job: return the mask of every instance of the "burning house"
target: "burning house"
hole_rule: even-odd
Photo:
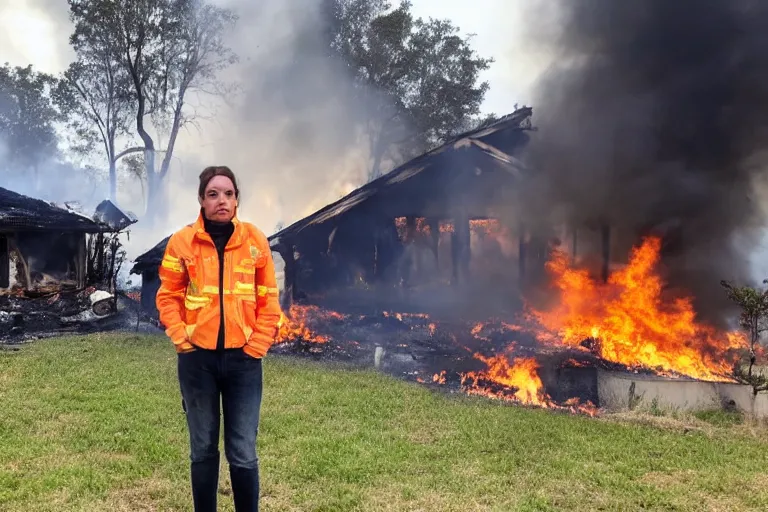
[[[121,210],[107,199],[99,204],[92,218],[80,213],[71,204],[60,206],[0,188],[0,300],[6,317],[13,315],[14,330],[18,332],[25,312],[42,313],[56,301],[61,310],[56,316],[59,320],[91,308],[96,315],[105,315],[113,310],[113,304],[106,299],[114,297],[116,276],[121,260],[119,234],[137,220],[134,216]]]

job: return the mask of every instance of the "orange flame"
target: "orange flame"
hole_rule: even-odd
[[[427,237],[431,236],[431,228],[426,218],[422,217],[416,217],[414,220],[414,229],[410,236],[421,237]],[[397,217],[394,221],[400,240],[405,241],[409,236],[407,218],[405,217]]]
[[[327,336],[316,334],[308,327],[307,323],[312,319],[320,321],[325,321],[333,319],[338,320],[344,320],[346,316],[338,312],[327,310],[323,310],[316,306],[292,305],[288,316],[284,318],[277,337],[277,343],[283,343],[297,341],[302,341],[312,343],[326,343],[330,340]]]
[[[548,311],[540,311],[529,306],[530,316],[539,327],[535,331],[540,341],[561,342],[570,346],[577,346],[587,339],[595,340],[597,352],[603,359],[631,367],[641,367],[684,375],[704,380],[729,381],[730,364],[727,358],[730,351],[745,346],[745,337],[739,332],[718,333],[713,327],[697,322],[692,300],[688,297],[666,300],[662,297],[663,281],[653,270],[658,262],[661,243],[660,238],[648,237],[632,251],[629,264],[611,275],[607,284],[596,283],[585,270],[570,268],[568,255],[561,251],[555,252],[547,267],[560,294],[559,305]]]
[[[473,357],[484,362],[488,365],[488,369],[480,372],[468,372],[462,375],[462,383],[469,393],[500,398],[504,397],[502,392],[497,392],[481,384],[484,381],[499,384],[507,388],[512,388],[516,390],[513,394],[514,399],[522,403],[542,406],[546,406],[549,398],[543,391],[543,384],[538,375],[538,364],[534,358],[515,358],[511,366],[504,354],[488,358],[476,353]],[[474,382],[469,384],[470,379]]]
[[[544,390],[543,384],[538,374],[539,364],[534,358],[528,358],[518,357],[513,359],[511,365],[507,356],[501,355],[490,357],[485,357],[480,354],[474,354],[475,358],[486,363],[488,369],[477,372],[468,372],[461,375],[461,383],[466,393],[546,408],[562,410],[594,416],[598,414],[598,409],[590,402],[580,403],[578,398],[571,398],[562,405],[555,404]],[[514,391],[510,396],[510,389]]]
[[[488,338],[480,335],[480,333],[483,329],[485,327],[485,323],[483,322],[477,322],[471,330],[471,334],[476,338],[483,340],[488,340]]]
[[[407,318],[416,319],[428,319],[430,315],[423,313],[407,313],[395,312],[383,311],[382,314],[385,317],[390,318],[395,318],[400,321],[405,321],[403,320]]]
[[[469,221],[470,230],[476,233],[488,236],[496,237],[510,234],[509,229],[497,219],[489,218],[491,219],[474,219]]]

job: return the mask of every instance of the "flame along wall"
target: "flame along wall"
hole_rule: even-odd
[[[517,267],[524,270],[519,264],[521,254],[526,255],[526,244],[531,244],[531,237],[510,228],[497,218],[470,219],[465,229],[468,233],[468,243],[461,248],[462,239],[456,235],[458,231],[452,220],[431,220],[424,217],[396,217],[394,221],[399,241],[403,246],[403,257],[398,268],[400,281],[407,285],[433,282],[456,283],[463,277],[467,280],[484,280],[484,284],[492,283],[499,284],[506,282],[516,285],[521,275],[509,269]],[[542,254],[528,252],[539,264]]]

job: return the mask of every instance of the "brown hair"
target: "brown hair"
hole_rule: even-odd
[[[198,194],[200,198],[204,197],[205,190],[210,180],[217,176],[223,176],[229,178],[233,184],[235,192],[235,197],[239,199],[239,191],[236,178],[234,174],[230,168],[226,166],[209,166],[204,169],[199,176],[199,183]]]

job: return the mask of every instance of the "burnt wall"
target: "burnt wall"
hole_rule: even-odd
[[[156,305],[155,298],[160,286],[160,281],[158,273],[156,270],[147,270],[141,274],[142,281],[141,290],[141,298],[140,303],[143,310],[153,318],[157,318],[159,315]]]

